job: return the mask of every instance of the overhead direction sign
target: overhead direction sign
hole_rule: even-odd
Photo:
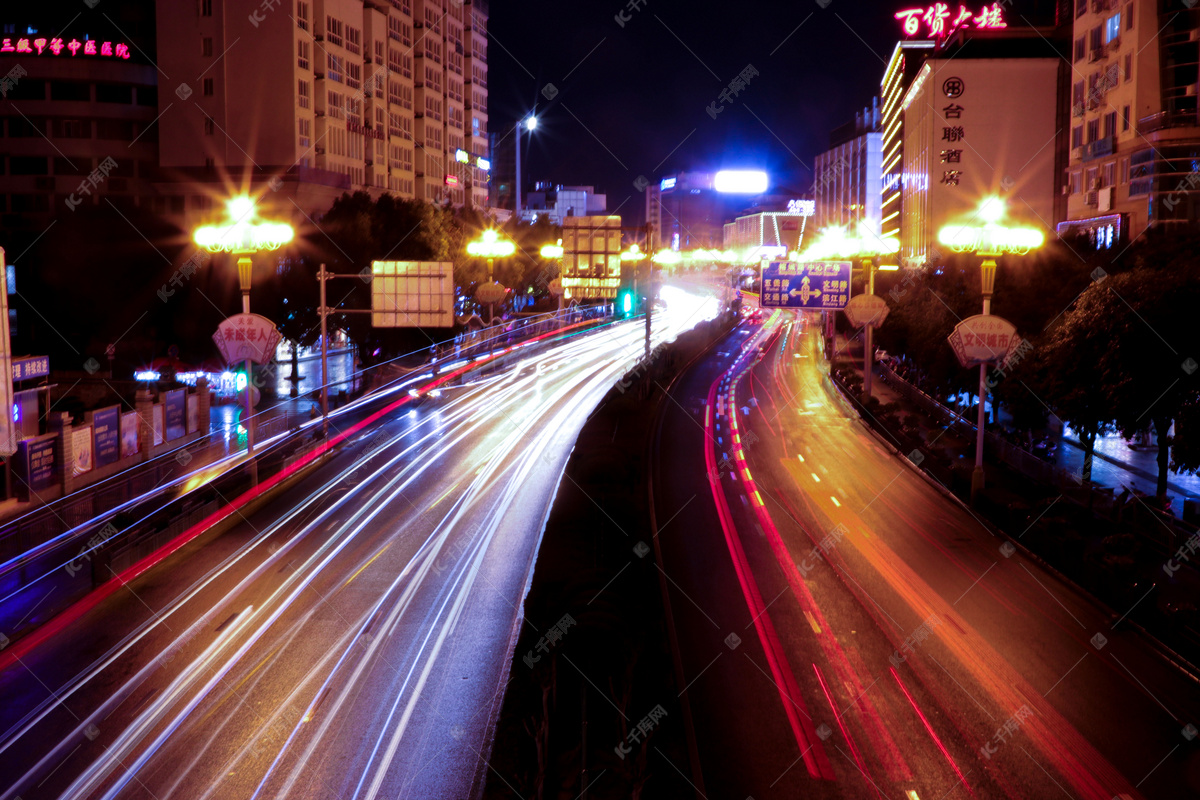
[[[843,309],[848,302],[850,291],[851,263],[847,261],[837,262],[770,262],[763,268],[762,279],[761,305],[765,307],[819,310]]]

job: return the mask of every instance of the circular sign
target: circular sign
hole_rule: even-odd
[[[564,289],[561,279],[555,277],[548,285],[548,290],[550,294],[556,297],[563,295]]]
[[[965,91],[965,83],[961,78],[955,77],[950,77],[945,80],[942,85],[942,91],[947,98],[956,98],[961,96]]]
[[[885,300],[881,297],[871,294],[860,294],[851,298],[844,310],[849,321],[856,327],[862,327],[868,325],[872,327],[880,327],[890,310]]]
[[[492,304],[503,301],[507,293],[507,289],[499,283],[493,282],[480,285],[476,290],[475,295],[475,299],[482,303]]]

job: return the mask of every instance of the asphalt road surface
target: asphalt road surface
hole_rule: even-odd
[[[661,429],[655,466],[658,533],[680,641],[687,695],[695,720],[701,788],[707,797],[948,799],[953,798],[1179,798],[1200,796],[1200,755],[1193,725],[1200,722],[1200,688],[1106,610],[999,537],[870,434],[826,378],[817,329],[785,311],[743,327],[677,383]]]
[[[324,465],[222,534],[196,539],[0,670],[0,798],[78,797],[83,798],[447,798],[472,796],[480,786],[543,524],[577,432],[596,403],[643,354],[641,320],[570,338],[494,376],[406,405],[380,425],[363,430]],[[664,288],[668,309],[655,315],[654,338],[667,340],[717,312],[716,302]]]

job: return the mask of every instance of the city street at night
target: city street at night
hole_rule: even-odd
[[[0,37],[0,800],[792,800],[1180,800],[1200,797],[1200,347],[1200,5],[1193,0],[967,0],[961,3],[584,2],[461,0],[51,0],[8,5]]]

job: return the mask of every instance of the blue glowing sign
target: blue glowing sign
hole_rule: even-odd
[[[763,268],[760,306],[765,307],[819,310],[842,309],[847,305],[850,294],[851,262],[770,262]]]
[[[676,177],[663,178],[660,184],[660,191],[666,191],[675,188],[677,181]]]

